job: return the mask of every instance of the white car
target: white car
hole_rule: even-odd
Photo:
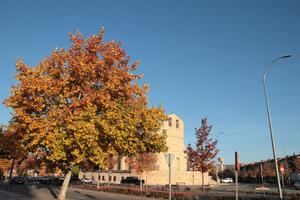
[[[224,178],[226,179],[222,179],[221,182],[222,183],[233,183],[233,179],[231,178]]]
[[[88,178],[82,178],[81,181],[83,183],[92,183],[92,180]]]

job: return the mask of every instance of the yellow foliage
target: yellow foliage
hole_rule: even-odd
[[[139,86],[136,82],[142,75],[133,75],[139,63],[130,64],[129,58],[118,42],[112,41],[107,42],[103,41],[104,31],[102,30],[97,34],[85,40],[79,32],[74,35],[70,34],[70,38],[73,43],[69,49],[58,49],[36,66],[28,66],[22,61],[16,62],[18,85],[13,87],[10,96],[4,103],[13,110],[19,126],[24,130],[20,135],[22,143],[27,151],[37,151],[41,149],[45,151],[45,160],[62,168],[66,168],[70,165],[83,163],[86,159],[95,164],[105,166],[105,157],[112,154],[127,155],[146,152],[158,152],[166,150],[165,134],[158,134],[162,120],[166,119],[163,108],[148,108],[147,92],[149,88],[145,85]]]

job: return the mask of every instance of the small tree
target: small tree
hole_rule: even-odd
[[[157,169],[157,161],[158,159],[156,154],[152,153],[141,153],[129,158],[128,161],[129,162],[131,167],[132,167],[140,177],[140,187],[142,190],[142,176],[144,173],[146,177],[145,182],[146,184],[147,182],[147,178],[148,172]]]
[[[209,136],[212,126],[208,125],[207,118],[205,118],[201,120],[202,126],[198,129],[196,129],[196,133],[195,134],[197,139],[195,148],[192,147],[189,143],[186,151],[188,160],[188,162],[193,166],[194,166],[195,170],[198,170],[202,172],[202,189],[204,192],[204,172],[207,172],[214,167],[214,159],[220,150],[216,149],[217,140],[212,140]]]

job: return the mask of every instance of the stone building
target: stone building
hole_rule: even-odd
[[[182,120],[175,114],[170,114],[167,121],[163,122],[160,132],[166,131],[167,137],[166,141],[168,148],[168,152],[158,154],[158,158],[156,170],[148,172],[147,174],[143,174],[142,178],[150,185],[163,185],[168,184],[168,177],[169,170],[166,158],[166,154],[170,153],[174,155],[174,158],[172,162],[172,184],[200,185],[202,180],[201,176],[201,172],[197,171],[187,171],[187,160],[185,152],[184,154],[185,149],[184,140],[184,124]],[[121,158],[112,170],[108,171],[92,172],[79,172],[79,178],[85,177],[90,178],[96,182],[98,176],[100,183],[119,183],[124,178],[128,176],[138,176],[134,171],[130,169],[130,165],[127,163],[125,158]],[[207,173],[204,173],[205,177],[204,178],[205,184],[209,184],[210,178]]]

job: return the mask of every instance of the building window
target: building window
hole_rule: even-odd
[[[172,118],[169,118],[168,121],[169,126],[172,127]]]
[[[112,179],[111,175],[110,177],[109,175],[109,181],[113,180]]]
[[[98,179],[99,180],[101,180],[101,176],[99,174]]]
[[[116,176],[114,176],[113,179],[114,183],[116,180]]]
[[[176,128],[179,128],[179,120],[176,120]]]
[[[102,176],[102,180],[105,181],[105,176]]]
[[[122,175],[121,180],[124,180],[124,177]]]

